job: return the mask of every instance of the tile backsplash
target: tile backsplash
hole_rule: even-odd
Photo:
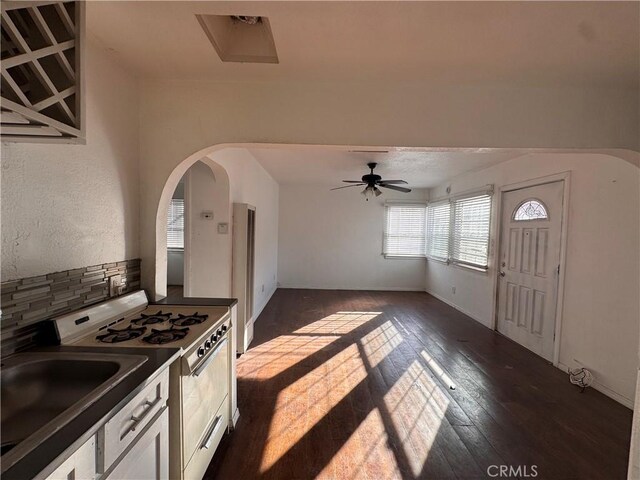
[[[140,259],[128,260],[91,266],[5,282],[0,284],[1,299],[0,304],[1,311],[0,322],[2,355],[27,348],[34,344],[34,337],[40,331],[41,321],[83,308],[107,299],[109,294],[109,278],[115,275],[122,275],[122,294],[140,288]]]

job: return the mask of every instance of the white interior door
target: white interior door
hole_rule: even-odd
[[[564,182],[559,181],[506,192],[502,196],[501,238],[499,260],[498,331],[548,360],[553,361],[555,325],[562,224]]]

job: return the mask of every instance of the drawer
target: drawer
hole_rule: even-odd
[[[104,425],[103,455],[104,463],[103,467],[105,472],[118,457],[138,435],[144,428],[167,403],[169,380],[169,369],[165,369],[151,384],[147,386]]]
[[[210,463],[215,451],[228,427],[229,421],[229,412],[228,403],[229,397],[227,396],[214,416],[212,421],[207,427],[204,434],[200,440],[194,454],[188,462],[185,468],[183,478],[187,480],[203,478],[208,466]]]

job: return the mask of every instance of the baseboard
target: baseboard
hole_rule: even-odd
[[[488,328],[491,328],[491,326],[486,324],[486,323],[477,317],[473,314],[460,307],[454,303],[447,299],[439,295],[428,290],[425,290],[426,293],[445,303],[455,309],[464,314],[468,316],[482,325]]]
[[[598,383],[597,377],[591,387],[628,408],[634,410],[634,401],[618,393],[606,386],[599,382]],[[568,372],[569,367],[561,362],[560,361],[556,367],[565,372]]]
[[[424,287],[409,288],[395,287],[363,287],[343,286],[327,285],[329,286],[306,285],[281,285],[277,288],[288,289],[298,289],[321,290],[335,290],[358,291],[387,291],[410,292],[425,292]]]

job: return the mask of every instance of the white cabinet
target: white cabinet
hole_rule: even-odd
[[[78,480],[87,480],[96,478],[96,437],[94,435],[75,452],[51,474],[46,477],[46,480],[67,480],[71,479]]]
[[[107,479],[120,480],[159,480],[168,478],[169,462],[168,417],[168,406],[164,408],[158,416],[133,443],[116,465],[101,478]]]
[[[120,409],[104,421],[95,434],[62,463],[56,467],[51,465],[35,478],[49,480],[93,480],[97,479],[126,480],[160,480],[169,478],[169,409],[167,405],[169,381],[169,368],[166,368]],[[49,476],[44,473],[50,468],[56,468]]]

